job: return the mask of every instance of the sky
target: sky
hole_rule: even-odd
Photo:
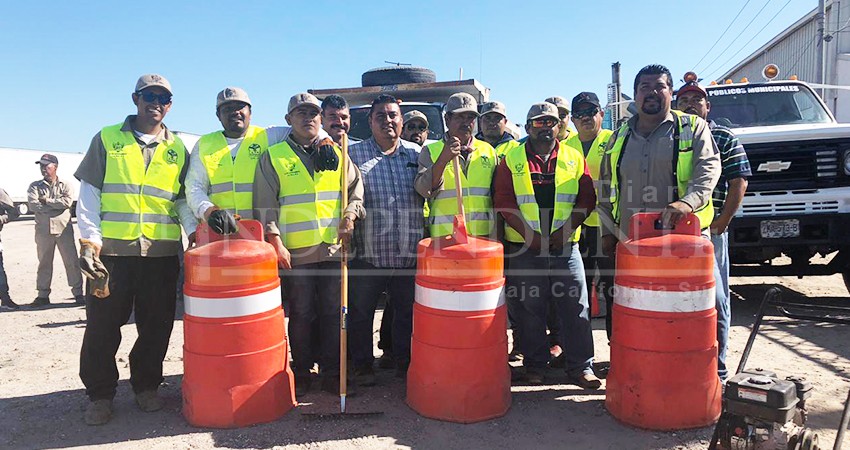
[[[368,2],[182,1],[109,2],[44,0],[4,2],[0,8],[0,81],[3,89],[0,112],[0,146],[51,151],[85,152],[94,134],[104,126],[118,123],[136,110],[130,98],[138,77],[143,73],[158,72],[170,80],[174,93],[173,106],[164,123],[172,129],[202,134],[221,129],[215,114],[215,95],[227,85],[245,88],[253,101],[252,125],[283,125],[288,97],[308,89],[358,87],[363,72],[393,61],[434,69],[438,81],[457,80],[462,67],[464,78],[475,78],[490,88],[490,99],[505,102],[510,121],[522,123],[530,105],[554,94],[570,99],[580,91],[595,91],[605,104],[606,87],[611,81],[611,63],[620,61],[623,92],[631,95],[633,78],[640,68],[653,62],[669,66],[678,87],[685,72],[696,68],[701,78],[717,77],[817,6],[817,0],[718,0],[698,2],[680,0],[516,2],[497,1]]]

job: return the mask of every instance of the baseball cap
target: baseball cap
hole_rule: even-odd
[[[304,105],[310,105],[314,106],[317,110],[321,111],[321,103],[318,98],[313,95],[309,93],[303,92],[305,93],[299,93],[291,97],[289,101],[288,107],[287,114],[290,113],[299,106]]]
[[[38,164],[42,164],[46,165],[51,163],[58,164],[58,158],[54,155],[46,153],[41,156],[39,160],[34,163]]]
[[[251,101],[246,91],[237,87],[227,87],[218,93],[216,103],[216,110],[222,105],[229,102],[241,102],[251,106]]]
[[[543,101],[550,103],[554,105],[559,109],[564,109],[569,115],[570,111],[570,107],[566,99],[562,97],[558,96],[554,96],[546,99]]]
[[[412,110],[403,115],[403,123],[405,124],[410,121],[415,120],[422,120],[426,126],[429,124],[426,115],[421,112],[417,110]]]
[[[164,88],[168,93],[173,95],[169,81],[164,77],[158,74],[153,73],[142,75],[138,80],[134,92],[139,92],[147,88],[157,86]]]
[[[478,103],[472,95],[465,93],[457,93],[452,95],[451,95],[446,103],[446,112],[453,113],[473,112],[478,116]]]
[[[558,108],[554,104],[547,102],[533,104],[529,110],[527,116],[527,121],[543,117],[551,117],[555,119],[559,119],[558,112]]]
[[[507,117],[505,105],[501,102],[497,101],[490,101],[482,104],[481,109],[481,116],[491,113],[496,113],[500,114],[505,117]]]
[[[576,110],[581,103],[588,103],[593,105],[601,109],[601,106],[598,97],[595,93],[591,92],[581,92],[573,98],[571,104],[572,110]]]
[[[695,81],[691,81],[684,84],[676,93],[677,97],[687,92],[699,92],[703,97],[707,97],[707,91]]]

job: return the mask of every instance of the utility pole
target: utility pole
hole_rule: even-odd
[[[822,85],[825,84],[825,67],[826,59],[825,55],[826,51],[825,38],[825,0],[819,0],[818,5],[818,11],[816,15],[816,20],[817,32],[816,39],[818,48],[817,50],[816,77],[815,75],[816,82]],[[825,92],[824,88],[820,88],[820,95],[823,99]]]

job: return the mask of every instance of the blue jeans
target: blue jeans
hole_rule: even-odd
[[[3,263],[3,253],[0,249],[0,299],[6,300],[10,300],[8,280],[5,271]]]
[[[711,234],[710,239],[714,246],[715,260],[715,266],[714,273],[716,285],[717,333],[718,349],[718,374],[722,380],[728,376],[728,371],[726,365],[726,354],[728,342],[731,319],[731,310],[729,284],[729,263],[728,240],[728,231],[718,235]]]
[[[546,331],[548,302],[554,301],[561,328],[561,340],[565,357],[567,374],[574,375],[592,372],[594,350],[589,312],[588,295],[583,264],[577,243],[572,244],[559,255],[540,256],[531,251],[513,252],[507,274],[507,301],[513,301],[520,305],[521,345],[524,366],[532,368],[544,368],[550,357]]]
[[[404,363],[410,360],[411,339],[413,318],[413,306],[415,294],[415,267],[407,268],[379,268],[360,259],[354,259],[350,262],[349,307],[349,340],[351,356],[355,367],[371,367],[374,360],[373,347],[373,329],[374,317],[379,297],[386,291],[393,310],[391,327],[392,343],[392,354],[395,360]]]

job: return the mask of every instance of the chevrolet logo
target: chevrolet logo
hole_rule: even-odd
[[[762,163],[758,166],[757,171],[762,172],[772,173],[779,172],[786,170],[791,166],[791,162],[779,161],[770,161],[768,162]]]

